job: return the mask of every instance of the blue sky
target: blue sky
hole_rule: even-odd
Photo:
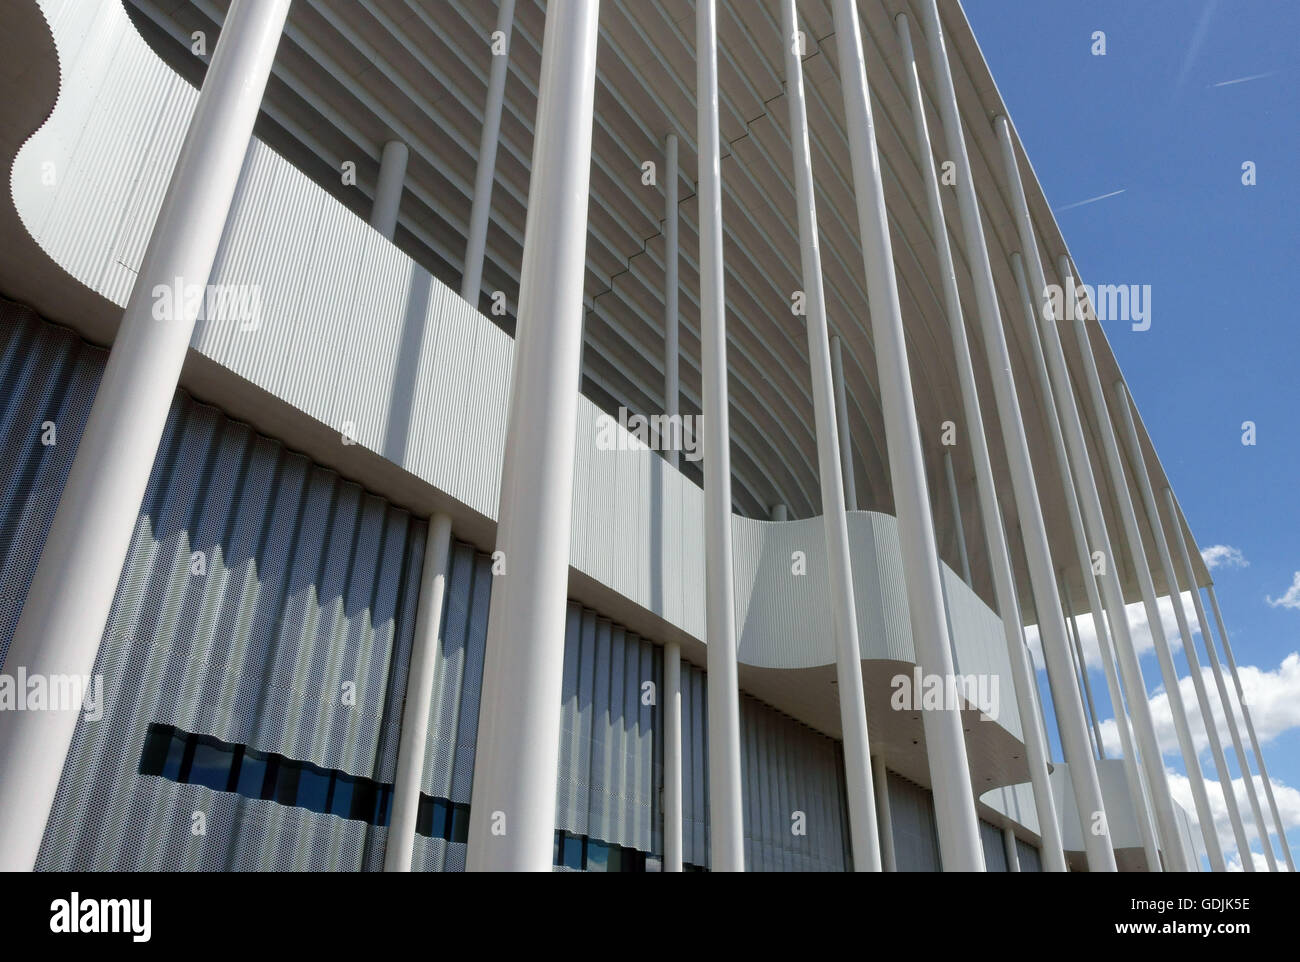
[[[1106,333],[1200,546],[1225,545],[1239,549],[1246,565],[1222,565],[1213,572],[1238,663],[1259,668],[1263,701],[1255,708],[1266,757],[1274,783],[1300,789],[1300,664],[1282,662],[1300,649],[1300,606],[1274,605],[1300,575],[1300,318],[1294,293],[1300,255],[1300,188],[1296,175],[1300,150],[1300,3],[1252,0],[962,0],[965,9],[1085,283],[1151,284],[1151,330],[1133,333],[1127,323],[1110,322]],[[1300,823],[1300,794],[1280,788],[1279,806]],[[1142,666],[1153,693],[1160,676],[1154,655],[1147,654]],[[1242,421],[1257,424],[1257,444],[1242,445]],[[1256,164],[1256,186],[1242,185],[1242,163]],[[1106,34],[1106,55],[1093,56],[1093,32]],[[1116,191],[1124,193],[1066,210],[1060,208]],[[1208,750],[1200,758],[1207,777],[1216,777]],[[1300,852],[1300,824],[1288,831],[1295,851]],[[1171,753],[1165,764],[1182,773],[1182,763]],[[1104,688],[1100,671],[1093,671],[1093,686]]]

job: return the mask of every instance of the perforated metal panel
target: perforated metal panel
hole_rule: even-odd
[[[740,703],[742,786],[746,871],[844,871],[849,864],[842,759],[838,743],[742,692]],[[683,861],[704,866],[710,865],[708,844],[707,675],[693,666],[682,665],[683,787]]]
[[[890,771],[887,776],[897,865],[898,871],[941,871],[942,867],[932,795],[930,791]]]
[[[425,528],[423,522],[180,392],[172,406],[94,668],[104,678],[104,718],[79,720],[38,862],[43,869],[357,869],[380,864],[385,830],[365,823],[139,774],[144,734],[154,722],[383,782],[392,781]],[[106,355],[18,307],[6,306],[3,339],[4,433],[16,455],[0,463],[5,553],[1,650],[7,649]],[[40,445],[43,422],[55,424],[57,445]]]
[[[986,867],[988,872],[1007,872],[1009,868],[1006,856],[1006,850],[1002,829],[982,819],[978,820],[979,829]]]
[[[1021,872],[1043,872],[1040,853],[1038,848],[1022,840],[1017,837],[1017,851]]]

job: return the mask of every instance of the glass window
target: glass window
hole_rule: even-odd
[[[277,775],[275,782],[274,800],[285,805],[294,805],[297,798],[298,783],[302,772],[303,764],[295,760],[280,758]]]
[[[240,764],[235,790],[240,794],[250,798],[262,798],[267,769],[267,756],[263,753],[246,749]]]
[[[329,812],[344,818],[351,818],[355,780],[346,774],[338,773],[334,779],[333,792]]]
[[[377,798],[376,784],[368,779],[356,778],[353,782],[349,817],[356,820],[371,822],[374,816]]]
[[[164,775],[172,749],[172,743],[175,730],[170,726],[151,724],[147,730],[140,765],[141,774],[160,776]],[[180,758],[178,754],[175,764],[175,771],[179,771]],[[181,747],[183,751],[183,741]]]
[[[311,764],[303,764],[300,771],[295,805],[317,812],[325,813],[330,785],[330,773]]]
[[[566,833],[564,838],[563,851],[563,864],[568,868],[579,870],[583,869],[583,838]]]
[[[431,837],[446,839],[451,839],[451,829],[452,807],[450,803],[440,798],[432,798],[430,806],[431,817],[429,833]]]
[[[193,757],[187,781],[193,784],[199,784],[214,790],[223,791],[227,789],[231,767],[234,759],[234,752],[231,747],[214,739],[206,738],[196,738]]]
[[[617,862],[618,850],[616,846],[610,846],[603,842],[596,840],[589,840],[587,850],[587,870],[593,872],[618,871]]]
[[[452,820],[450,841],[457,843],[468,843],[469,806],[464,804],[454,804],[452,811]]]

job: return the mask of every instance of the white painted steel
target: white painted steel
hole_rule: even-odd
[[[496,539],[502,571],[495,576],[489,617],[468,841],[467,868],[476,871],[509,870],[550,871],[553,854],[575,441],[578,409],[576,392],[582,340],[582,291],[586,246],[598,0],[573,0],[548,8],[515,350]]]

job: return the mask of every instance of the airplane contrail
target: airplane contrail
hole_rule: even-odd
[[[1247,82],[1265,78],[1272,76],[1274,72],[1269,72],[1261,74],[1248,76],[1231,80],[1224,81],[1212,84],[1211,87],[1223,87]]]
[[[1127,189],[1122,189],[1056,208],[1056,212],[1060,212],[1089,204],[1118,195],[1124,193]]]

